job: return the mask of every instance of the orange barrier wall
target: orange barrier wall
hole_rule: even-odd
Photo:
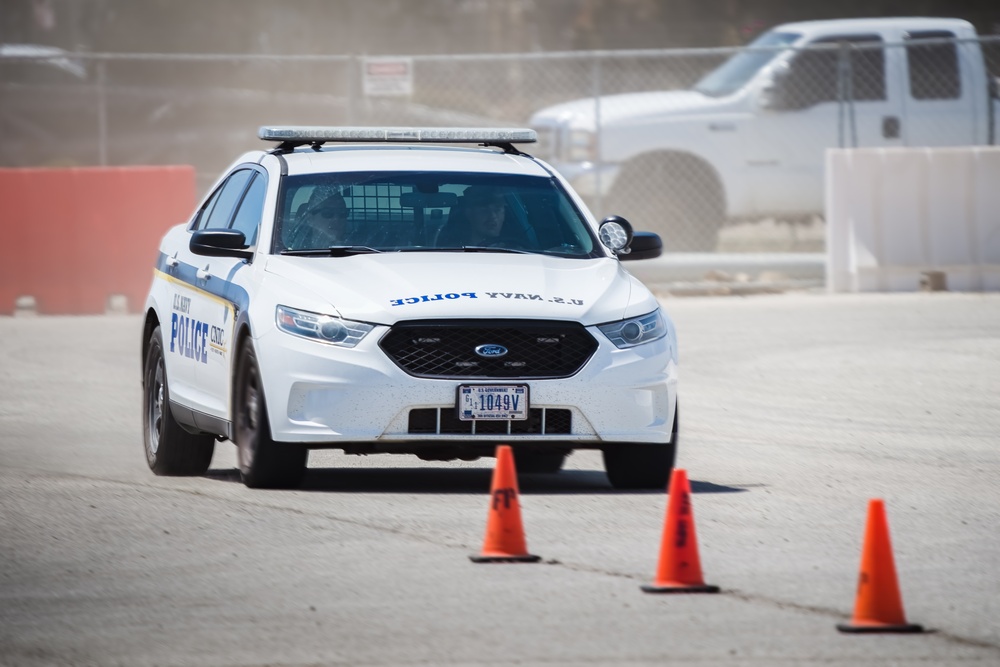
[[[170,227],[185,222],[193,212],[195,201],[195,171],[189,166],[141,167],[100,167],[53,169],[0,169],[0,314],[13,314],[18,297],[33,296],[39,314],[105,314],[111,295],[125,295],[129,312],[141,312],[152,278],[152,270],[161,237]]]

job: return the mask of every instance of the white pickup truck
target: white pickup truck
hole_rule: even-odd
[[[823,212],[825,149],[833,147],[956,146],[997,143],[997,84],[988,71],[976,30],[966,20],[939,18],[882,18],[813,21],[785,24],[768,31],[703,77],[692,89],[628,93],[575,100],[537,111],[529,121],[545,147],[539,153],[565,175],[598,213],[620,213],[642,228],[661,233],[666,249],[707,251],[716,248],[720,228],[729,221],[773,218],[784,221],[809,219]]]

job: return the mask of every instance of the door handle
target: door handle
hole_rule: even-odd
[[[165,259],[165,264],[167,268],[175,268],[179,265],[179,261],[176,257],[176,252],[174,256],[170,256]]]
[[[204,269],[200,269],[196,271],[196,276],[198,280],[206,281],[211,278],[211,274],[209,273],[210,265],[206,265]]]
[[[900,118],[893,116],[885,116],[882,121],[882,133],[884,138],[895,139],[900,137]]]

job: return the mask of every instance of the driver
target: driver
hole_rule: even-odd
[[[288,242],[289,249],[326,248],[343,244],[347,229],[348,211],[342,195],[334,193],[316,202],[309,201],[303,212],[299,214],[297,222]]]
[[[466,233],[466,245],[477,246],[487,246],[497,243],[504,226],[506,214],[506,205],[503,195],[496,189],[486,186],[470,186],[463,194],[462,202],[468,222]]]

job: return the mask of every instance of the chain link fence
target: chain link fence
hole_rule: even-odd
[[[541,143],[528,150],[550,162],[573,182],[599,218],[612,212],[628,217],[637,228],[660,232],[668,250],[822,251],[823,152],[828,146],[934,146],[997,143],[993,101],[1000,64],[1000,37],[960,41],[928,33],[896,45],[866,38],[840,39],[796,51],[781,43],[745,48],[432,56],[388,58],[406,85],[372,94],[373,61],[353,56],[266,56],[66,53],[37,47],[0,47],[0,166],[194,164],[202,193],[242,151],[259,147],[257,127],[269,124],[480,126],[534,126]]]

